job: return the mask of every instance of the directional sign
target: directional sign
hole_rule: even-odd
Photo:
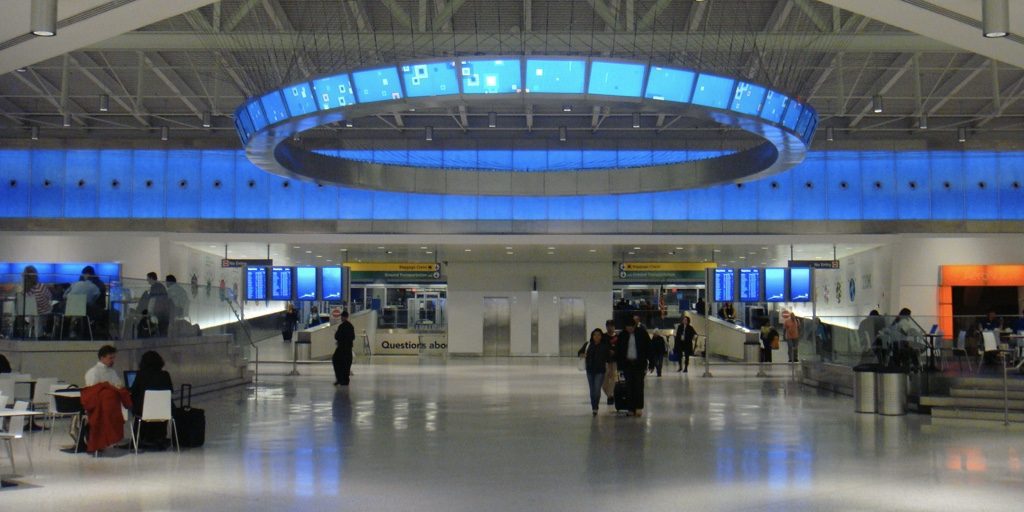
[[[839,260],[789,260],[788,264],[789,268],[800,268],[823,269],[840,269],[840,264]]]

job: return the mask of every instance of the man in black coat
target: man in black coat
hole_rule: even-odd
[[[336,349],[332,357],[332,361],[336,378],[334,385],[338,385],[345,386],[349,385],[349,380],[353,358],[353,346],[355,338],[354,326],[348,320],[348,311],[342,311],[341,316],[341,323],[335,333],[335,339],[337,343]]]
[[[651,340],[646,330],[642,327],[638,327],[632,319],[626,323],[625,329],[619,336],[615,351],[618,369],[624,376],[630,405],[628,409],[631,415],[641,416],[644,405],[644,379],[651,356]]]

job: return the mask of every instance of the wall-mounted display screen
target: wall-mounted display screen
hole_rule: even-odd
[[[468,94],[492,94],[515,93],[521,89],[521,63],[519,59],[512,59],[508,60],[465,60],[460,63],[460,74],[462,79],[463,93]]]
[[[322,110],[326,110],[351,105],[356,103],[353,89],[350,82],[348,74],[341,74],[335,76],[323,78],[313,81],[313,85],[316,95],[317,105]]]
[[[530,93],[549,93],[580,94],[584,93],[585,69],[587,63],[583,60],[558,60],[528,59],[526,67],[526,91]]]
[[[762,269],[758,268],[744,268],[739,270],[739,300],[743,302],[757,302],[761,301],[761,275]]]
[[[757,115],[760,111],[763,100],[765,96],[766,89],[758,85],[742,82],[738,82],[735,89],[730,107],[731,110],[744,114],[753,115]]]
[[[82,271],[85,266],[92,266],[96,275],[104,282],[120,279],[121,267],[119,263],[78,262],[62,263],[30,262],[0,262],[0,283],[22,283],[25,268],[29,266],[35,267],[39,282],[48,284],[59,283],[71,283],[79,280]]]
[[[765,300],[768,302],[781,302],[785,301],[786,269],[782,268],[767,268],[764,270],[765,280]]]
[[[271,300],[293,300],[293,267],[272,267],[271,274]]]
[[[717,268],[714,273],[714,302],[733,302],[735,299],[735,284],[736,274],[735,269],[729,268]]]
[[[295,268],[296,292],[296,299],[300,301],[311,301],[316,300],[317,282],[317,267],[311,267],[301,266]]]
[[[402,93],[396,68],[391,67],[352,72],[352,76],[359,102],[366,103],[402,99]]]
[[[295,84],[284,89],[283,92],[288,107],[292,116],[297,116],[314,112],[317,110],[317,102],[307,82],[299,84]]]
[[[722,109],[728,108],[733,87],[735,80],[708,74],[699,75],[693,95],[692,103],[705,106]]]
[[[590,78],[588,86],[589,94],[616,96],[641,97],[643,82],[646,66],[642,64],[602,61],[594,60],[591,64]]]
[[[254,132],[254,128],[248,114],[247,109],[239,109],[236,113],[236,119],[241,122],[243,128],[248,139]]]
[[[809,107],[805,107],[796,127],[796,130],[802,137],[805,132],[813,116],[813,110]]]
[[[321,300],[328,301],[338,301],[342,300],[342,292],[343,288],[342,275],[342,267],[321,267]]]
[[[811,299],[811,268],[789,268],[790,276],[790,302],[809,302]]]
[[[257,301],[266,300],[267,296],[267,267],[246,267],[246,282],[245,299],[251,301]]]
[[[450,60],[445,62],[435,62],[416,64],[405,64],[401,65],[402,78],[407,96],[412,97],[437,96],[459,94],[455,63]]]
[[[272,124],[287,119],[289,115],[281,95],[277,90],[261,97],[260,99],[269,124]]]
[[[267,120],[261,107],[259,101],[254,100],[247,104],[246,109],[248,113],[254,129],[254,131],[259,131],[267,126]]]
[[[796,127],[803,109],[799,103],[795,101],[790,101],[786,110],[783,120],[783,125],[791,130],[795,130]]]
[[[234,125],[238,134],[243,145],[247,144],[248,139],[250,134],[246,132],[244,128],[240,118],[236,117],[234,120]]]
[[[649,99],[678,102],[690,102],[696,73],[690,71],[670,68],[652,67],[644,96]]]
[[[781,121],[788,98],[784,95],[776,91],[768,90],[764,100],[764,105],[761,112],[761,117],[773,123],[778,123]]]

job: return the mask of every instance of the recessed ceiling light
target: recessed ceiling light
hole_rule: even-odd
[[[313,252],[310,250],[306,250],[305,252],[306,254],[310,254]]]
[[[507,246],[506,245],[505,250],[513,250],[513,247],[509,246]]]
[[[295,249],[300,249],[301,247],[297,245],[292,247]]]
[[[510,251],[507,251],[506,254],[509,255],[514,255],[514,252]]]
[[[339,252],[346,252],[349,250],[345,248],[343,248],[339,250],[341,251]]]
[[[823,257],[819,256],[815,256],[815,259],[823,259]]]
[[[739,259],[744,260],[746,259],[746,256],[739,256]]]
[[[472,250],[468,248],[464,249],[464,252],[471,252]]]
[[[675,251],[668,251],[668,254],[671,255],[675,255]]]
[[[769,249],[768,248],[767,246],[761,246],[760,249],[765,250]]]
[[[588,253],[589,252],[591,253],[595,253],[598,251],[595,249],[589,249]]]
[[[551,246],[547,247],[547,250],[555,250],[555,247]]]
[[[324,261],[329,262],[333,262],[333,260],[331,259],[327,259]]]
[[[633,247],[634,250],[641,250],[641,247]]]
[[[211,245],[208,247],[212,248],[216,248],[218,246],[216,245]]]
[[[677,250],[681,250],[685,249],[682,247],[678,247],[678,246],[674,248]]]
[[[393,251],[389,250],[385,252],[387,253],[385,254],[393,254]]]
[[[382,250],[386,249],[385,248],[385,246],[378,246],[377,249]]]
[[[722,252],[721,249],[714,249],[713,252],[718,253]]]
[[[626,253],[630,255],[635,255],[635,252],[629,251],[631,252]]]
[[[421,250],[425,250],[429,248],[425,246],[421,246],[420,248]]]
[[[431,251],[425,251],[425,254],[433,254],[433,252]]]
[[[324,256],[320,255],[316,255],[316,258],[321,258]]]
[[[554,255],[554,252],[549,251],[547,254],[550,255]]]

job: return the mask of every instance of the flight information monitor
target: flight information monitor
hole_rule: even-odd
[[[756,116],[759,112],[765,95],[766,89],[760,86],[738,81],[730,107],[731,110],[744,114],[752,115]]]
[[[720,77],[714,75],[702,74],[698,77],[693,96],[692,103],[705,106],[722,109],[728,108],[735,79]]]
[[[317,267],[301,266],[295,268],[296,292],[296,299],[300,301],[312,301],[317,299],[316,291],[317,291]]]
[[[761,275],[762,269],[758,268],[744,268],[739,270],[739,300],[743,302],[757,302],[761,301]]]
[[[460,69],[464,94],[492,94],[515,93],[521,91],[521,63],[519,59],[512,59],[508,60],[465,60],[461,62]]]
[[[299,116],[317,111],[316,100],[307,82],[300,84],[295,84],[287,88],[283,91],[287,105],[290,111],[292,116]]]
[[[272,267],[271,274],[271,300],[293,300],[293,267]]]
[[[286,119],[290,116],[279,91],[275,91],[263,96],[260,100],[263,106],[269,125]]]
[[[526,91],[532,93],[549,93],[582,94],[584,90],[584,83],[586,62],[582,60],[554,60],[528,59],[526,69]]]
[[[696,73],[690,71],[670,68],[652,67],[645,92],[645,98],[657,100],[679,102],[686,102],[690,101]]]
[[[455,64],[452,60],[444,62],[438,62],[415,64],[403,64],[401,67],[403,83],[408,97],[436,96],[459,94]]]
[[[246,285],[245,296],[246,300],[257,301],[266,300],[267,296],[267,267],[246,267]]]
[[[338,301],[342,300],[342,292],[343,288],[342,267],[321,267],[321,300],[326,301]]]
[[[376,69],[352,72],[353,79],[359,102],[366,103],[402,99],[402,93],[396,68],[392,67],[387,67]]]
[[[600,61],[594,60],[591,64],[590,78],[588,88],[589,94],[617,96],[640,97],[642,89],[646,66],[642,64]]]
[[[791,130],[795,130],[797,124],[802,111],[802,107],[797,101],[790,101],[785,113],[783,120],[783,125]]]
[[[811,299],[811,268],[790,268],[790,302],[809,302]]]
[[[764,101],[764,105],[761,112],[761,117],[773,123],[779,123],[781,121],[788,98],[779,92],[769,90],[766,95]]]
[[[245,106],[255,131],[259,131],[267,126],[267,121],[263,111],[258,101],[254,100]]]
[[[782,268],[767,268],[764,270],[765,278],[765,300],[768,302],[785,302],[786,269]]]
[[[317,104],[321,110],[326,110],[351,105],[356,103],[354,92],[351,85],[348,74],[341,74],[331,77],[327,77],[313,81],[313,87],[316,93]]]
[[[714,288],[714,302],[733,302],[735,299],[735,282],[736,276],[735,269],[729,268],[721,268],[715,269]]]

